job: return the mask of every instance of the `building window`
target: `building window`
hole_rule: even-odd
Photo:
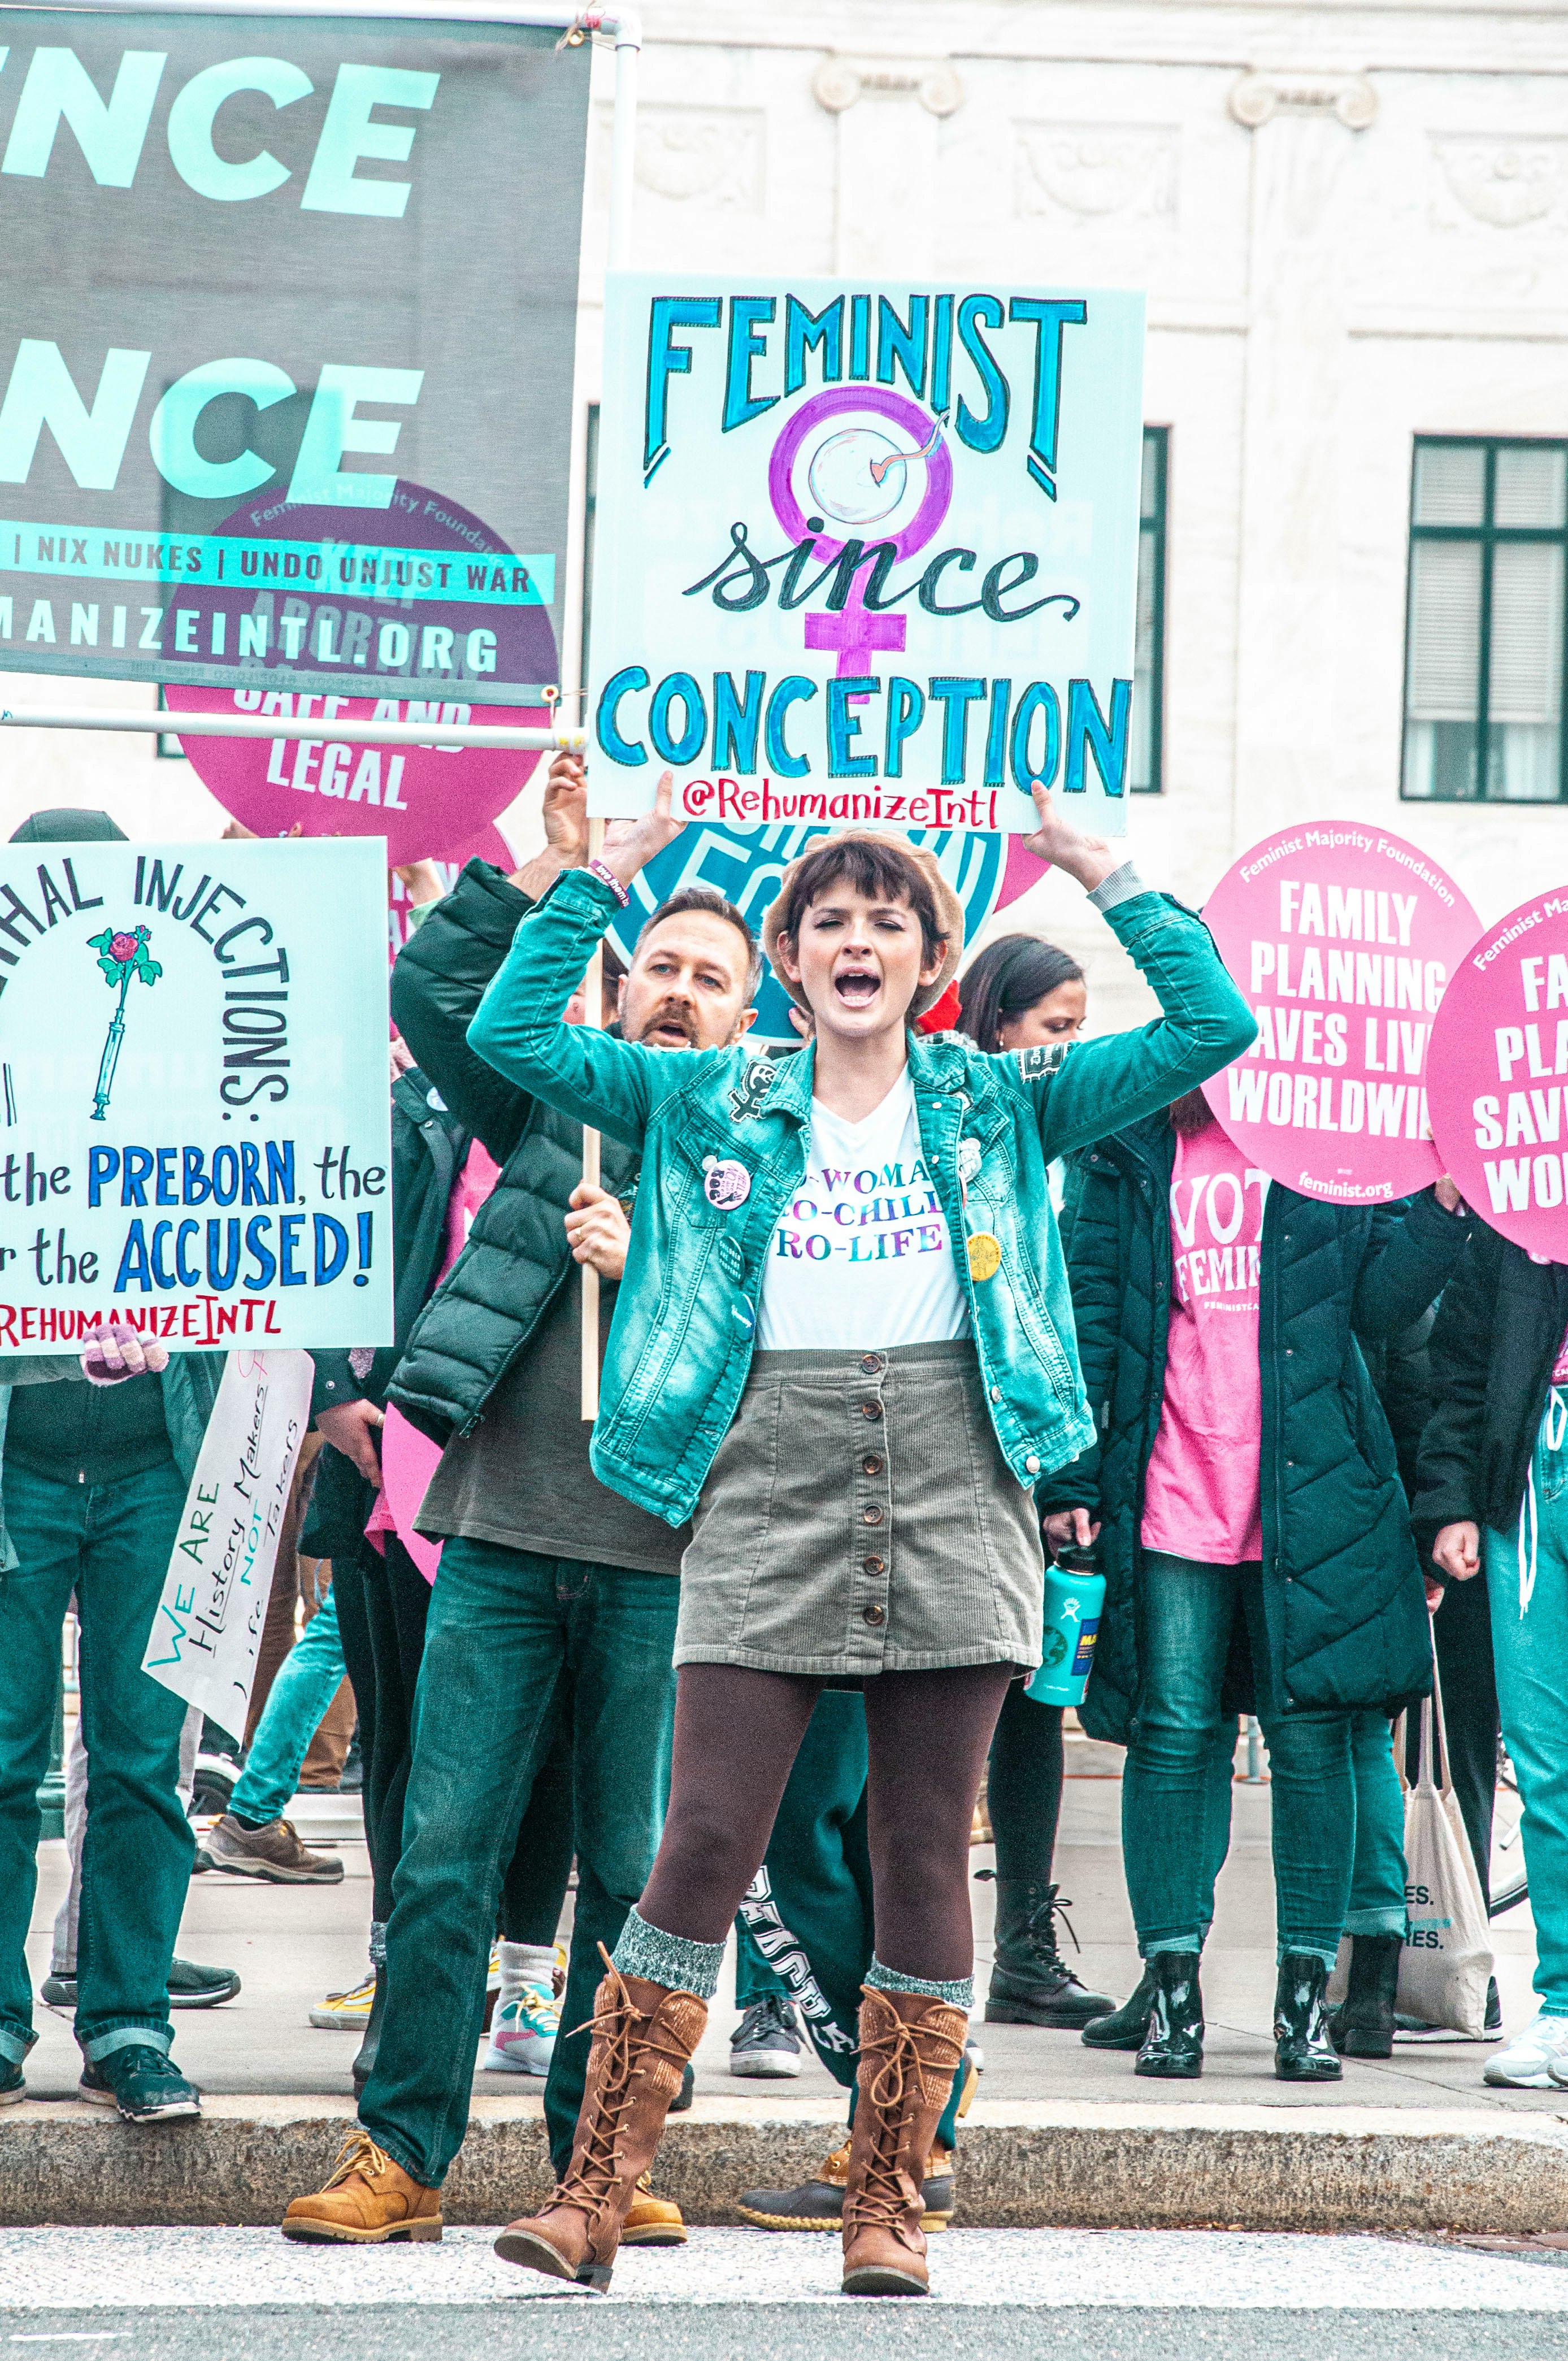
[[[1568,443],[1443,437],[1416,440],[1412,484],[1402,795],[1412,799],[1555,803],[1568,796],[1562,719],[1564,663],[1563,588],[1568,541]]]
[[[1136,603],[1135,672],[1131,716],[1131,792],[1158,794],[1162,788],[1165,584],[1169,430],[1162,427],[1144,429]]]

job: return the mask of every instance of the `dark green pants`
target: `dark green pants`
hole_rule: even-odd
[[[194,1839],[179,1795],[180,1741],[187,1704],[140,1669],[185,1503],[185,1484],[171,1459],[149,1470],[93,1488],[52,1481],[14,1463],[4,1471],[5,1518],[20,1563],[0,1576],[0,2057],[19,2064],[33,2042],[31,1990],[24,1948],[36,1886],[35,1857],[40,1825],[37,1791],[47,1767],[51,1720],[60,1674],[60,1627],[73,1592],[81,1626],[81,1708],[88,1760],[88,1820],[82,1857],[75,2034],[86,2058],[95,2062],[122,2046],[170,2047],[166,1980],[190,1881]]]
[[[360,2100],[359,2118],[377,2141],[422,2186],[439,2186],[465,2136],[499,1891],[527,1804],[564,1715],[571,1733],[578,1891],[562,2022],[544,2095],[545,2114],[556,2171],[565,2169],[582,2098],[590,2041],[585,2026],[602,1971],[598,1945],[611,1950],[653,1864],[667,1800],[674,1686],[672,1660],[679,1583],[671,1576],[560,1561],[461,1537],[446,1542],[432,1599],[414,1706],[412,1750],[387,1940],[388,2000],[377,2062]]]
[[[861,1993],[873,1950],[872,1877],[865,1829],[868,1748],[863,1704],[859,1695],[828,1691],[820,1697],[784,1793],[762,1868],[745,1898],[738,1923],[737,2002],[743,2008],[771,1992],[781,1991],[795,2004],[823,2064],[850,2094],[853,2120]],[[964,2075],[960,2067],[936,2136],[948,2147],[956,2146],[956,2112]]]

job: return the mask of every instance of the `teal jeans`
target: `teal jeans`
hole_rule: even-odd
[[[1342,1712],[1283,1712],[1268,1691],[1261,1577],[1259,1565],[1215,1565],[1150,1553],[1142,1590],[1143,1678],[1123,1790],[1124,1853],[1129,1894],[1142,1953],[1201,1950],[1212,1903],[1215,1765],[1231,1727],[1221,1705],[1229,1637],[1236,1606],[1245,1613],[1257,1676],[1257,1712],[1269,1749],[1278,1952],[1312,1951],[1332,1966],[1351,1899],[1356,1794],[1352,1761],[1352,1715]]]
[[[88,1760],[88,1805],[78,1938],[76,2037],[90,2061],[134,2043],[169,2050],[167,1977],[190,1880],[195,1841],[180,1798],[180,1741],[188,1705],[140,1670],[183,1509],[187,1487],[170,1458],[163,1466],[93,1488],[55,1482],[14,1464],[4,1470],[4,1515],[21,1563],[0,1578],[0,2057],[20,2063],[35,2038],[25,1944],[34,1900],[40,1818],[36,1795],[48,1765],[64,1617],[73,1591],[80,1622],[81,1713]]]
[[[1483,1542],[1502,1735],[1514,1767],[1522,1804],[1521,1832],[1538,1949],[1534,1985],[1543,2014],[1568,2016],[1568,1389],[1553,1387],[1538,1433],[1519,1531],[1507,1536],[1488,1529]]]
[[[1387,1715],[1375,1709],[1351,1715],[1351,1742],[1355,1796],[1355,1814],[1351,1905],[1343,1923],[1346,1935],[1407,1934],[1407,1873],[1404,1849],[1404,1796],[1393,1754],[1391,1728]]]
[[[599,1945],[611,1951],[653,1865],[667,1802],[674,1694],[672,1659],[679,1586],[674,1576],[553,1559],[463,1537],[446,1540],[431,1604],[413,1712],[412,1748],[387,1943],[388,1995],[377,2061],[360,2099],[359,2121],[422,2186],[439,2186],[465,2136],[500,1890],[525,1808],[563,1718],[570,1734],[578,1883],[567,1983],[543,2103],[555,2171],[565,2170],[585,2085],[594,1995],[603,1973]]]
[[[345,1676],[345,1667],[334,1591],[331,1589],[279,1669],[247,1755],[246,1767],[232,1794],[230,1809],[246,1820],[264,1824],[280,1818],[296,1790],[300,1769],[313,1740]]]

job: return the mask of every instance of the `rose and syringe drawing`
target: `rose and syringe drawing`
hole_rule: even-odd
[[[126,1027],[126,1003],[131,982],[137,976],[150,988],[163,972],[160,963],[150,958],[147,948],[151,936],[146,924],[130,930],[105,929],[87,941],[98,954],[98,964],[111,988],[118,986],[119,996],[108,1029],[98,1074],[92,1120],[104,1121]]]

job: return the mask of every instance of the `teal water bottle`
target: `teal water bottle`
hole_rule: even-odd
[[[1093,1552],[1072,1544],[1045,1572],[1043,1653],[1041,1665],[1026,1684],[1025,1694],[1036,1702],[1077,1708],[1084,1697],[1105,1594],[1105,1578],[1095,1570]]]

